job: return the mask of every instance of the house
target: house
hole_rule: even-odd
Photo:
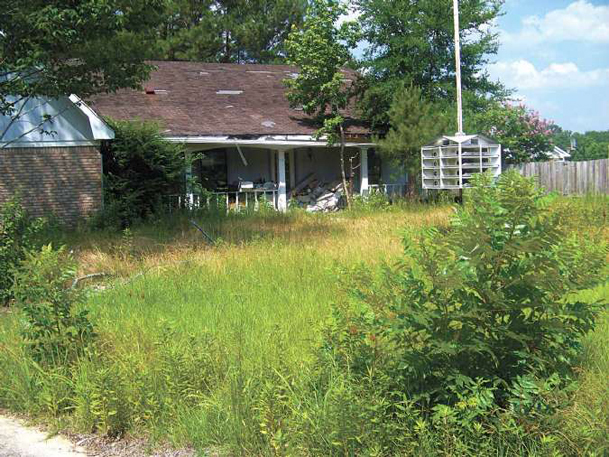
[[[65,223],[72,224],[98,210],[102,204],[102,164],[100,152],[100,142],[114,138],[114,133],[99,116],[76,96],[57,99],[32,98],[25,100],[15,100],[15,113],[12,117],[0,115],[0,205],[10,199],[17,196],[31,215],[36,217],[53,214]]]
[[[18,193],[31,214],[38,215],[51,212],[70,223],[102,207],[100,143],[113,138],[115,133],[101,120],[106,116],[119,120],[142,120],[158,122],[167,141],[184,144],[193,161],[186,173],[189,205],[200,205],[197,189],[201,187],[225,202],[238,208],[245,202],[265,198],[278,210],[285,211],[291,198],[307,199],[299,195],[313,188],[324,197],[340,188],[341,172],[339,148],[329,148],[324,140],[315,137],[317,127],[301,109],[289,107],[284,80],[297,74],[297,68],[281,65],[227,64],[153,61],[157,68],[141,90],[124,90],[95,97],[88,106],[75,96],[57,100],[30,100],[22,117],[15,122],[0,116],[0,132],[5,132],[0,142],[0,203]],[[375,189],[395,194],[405,192],[407,180],[405,172],[384,161],[376,154],[369,130],[349,112],[345,112],[346,162],[347,177],[357,192],[365,194]],[[345,84],[352,84],[356,74],[345,70]]]
[[[341,179],[340,156],[338,148],[329,148],[324,140],[315,138],[317,127],[301,109],[291,108],[286,97],[285,79],[298,73],[295,67],[282,65],[228,64],[159,61],[153,63],[157,67],[143,90],[125,90],[95,98],[93,108],[98,114],[121,120],[141,119],[159,122],[168,141],[185,144],[190,154],[197,158],[187,174],[209,191],[232,205],[266,196],[278,210],[286,210],[289,198],[313,182],[335,189]],[[376,154],[369,130],[346,112],[346,168],[357,192],[364,193],[376,188],[394,193],[404,192],[406,182],[405,173],[386,163]],[[345,70],[345,82],[350,85],[355,79],[354,73]],[[196,204],[196,194],[192,198]]]
[[[549,160],[556,161],[564,162],[570,159],[571,155],[570,153],[557,146],[554,146],[552,150],[548,152],[545,153]]]

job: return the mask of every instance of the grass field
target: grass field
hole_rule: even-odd
[[[401,237],[406,227],[446,226],[452,210],[449,206],[410,206],[390,211],[365,211],[354,214],[307,215],[298,213],[201,218],[197,220],[217,241],[216,247],[207,246],[200,234],[182,215],[121,234],[98,232],[61,236],[78,260],[81,275],[100,272],[112,274],[100,283],[106,289],[90,293],[87,304],[100,339],[96,352],[78,362],[71,370],[44,371],[24,357],[19,340],[20,314],[0,314],[0,406],[49,420],[59,427],[117,435],[147,435],[154,441],[230,454],[259,455],[319,455],[313,446],[293,447],[283,435],[286,397],[301,398],[298,391],[310,374],[322,327],[329,316],[331,304],[339,300],[341,269],[361,263],[368,269],[402,255]],[[597,330],[588,337],[579,389],[554,418],[557,432],[551,439],[570,441],[584,453],[602,445],[609,447],[609,317],[606,313]],[[603,199],[582,218],[607,231],[598,213],[608,208]],[[589,300],[609,297],[609,285],[584,293]],[[306,408],[294,400],[291,409]],[[494,454],[510,455],[509,447]],[[348,450],[338,448],[335,453],[349,455]],[[306,434],[324,433],[310,427]]]

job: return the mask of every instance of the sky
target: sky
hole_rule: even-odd
[[[505,0],[503,14],[492,27],[499,35],[500,46],[498,54],[492,57],[488,70],[493,80],[499,80],[515,91],[513,97],[521,100],[530,108],[539,112],[542,117],[552,120],[564,129],[582,132],[593,130],[609,130],[609,0]],[[354,53],[360,58],[366,45],[364,41]],[[359,15],[356,10],[344,19],[354,19]]]
[[[508,87],[516,89],[515,96],[521,98],[526,105],[540,112],[541,117],[552,120],[565,129],[583,132],[589,130],[609,130],[609,0],[506,0],[504,7],[505,14],[499,18],[495,26],[500,38],[501,47],[488,69],[492,79],[499,79]]]

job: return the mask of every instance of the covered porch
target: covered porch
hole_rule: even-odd
[[[237,211],[247,208],[258,209],[262,204],[269,205],[279,211],[286,211],[290,201],[309,210],[328,210],[339,206],[343,191],[339,148],[329,148],[325,142],[315,140],[308,136],[299,137],[284,137],[240,138],[179,138],[185,145],[192,162],[186,172],[187,191],[184,202],[176,202],[181,206],[197,208],[213,204]],[[348,142],[345,151],[345,168],[348,186],[354,194],[366,195],[372,192],[381,192],[396,196],[405,194],[407,181],[406,174],[383,162],[374,149],[374,144],[366,142]]]

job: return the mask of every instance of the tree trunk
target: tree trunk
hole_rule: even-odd
[[[340,157],[341,167],[342,181],[348,208],[350,211],[352,208],[351,194],[349,190],[346,177],[344,152],[345,150],[345,141],[344,130],[342,124],[340,126],[341,143],[340,148]]]

